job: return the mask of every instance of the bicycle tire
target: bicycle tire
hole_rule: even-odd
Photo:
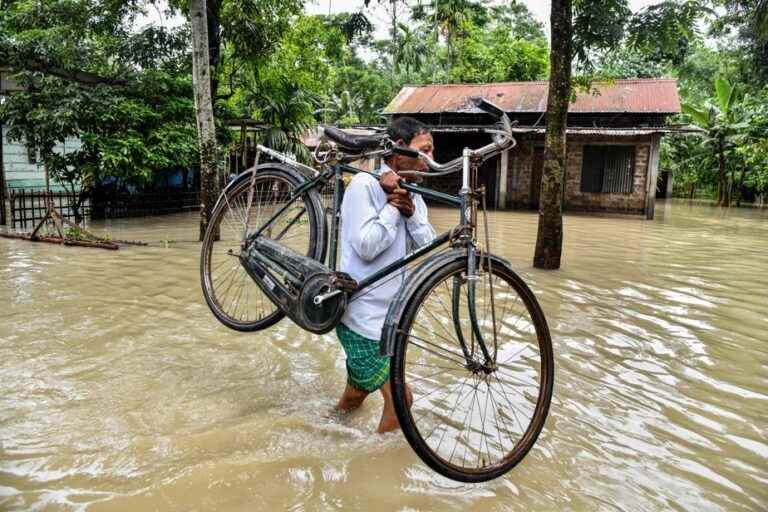
[[[466,270],[466,258],[461,258],[450,262],[425,277],[406,299],[406,306],[400,318],[390,373],[395,409],[403,432],[410,445],[423,462],[442,475],[451,479],[464,482],[483,482],[505,474],[520,462],[534,445],[544,425],[551,401],[554,379],[554,362],[550,336],[545,317],[537,300],[525,282],[508,266],[496,261],[492,265],[495,285],[494,296],[500,294],[502,282],[506,283],[523,305],[535,334],[535,342],[530,335],[528,342],[537,344],[539,356],[538,378],[536,382],[536,400],[527,426],[523,429],[517,413],[522,411],[511,403],[506,392],[495,395],[498,399],[494,403],[494,393],[488,384],[485,418],[478,408],[482,421],[477,468],[452,462],[459,441],[463,441],[463,429],[469,417],[468,433],[463,447],[465,456],[473,439],[474,409],[470,409],[462,422],[462,429],[449,457],[439,448],[450,428],[455,430],[455,425],[436,412],[432,425],[425,417],[431,412],[416,404],[431,394],[430,403],[434,402],[441,406],[441,392],[438,384],[432,392],[426,387],[431,383],[427,380],[423,390],[411,389],[413,406],[409,407],[407,403],[407,384],[420,381],[407,374],[428,365],[424,362],[438,357],[418,347],[433,348],[435,353],[442,355],[438,349],[429,346],[425,339],[415,337],[412,326],[433,290],[455,278],[462,278],[462,272]],[[491,442],[501,448],[496,449],[502,456],[498,462],[480,465],[480,460],[484,458],[483,440],[489,461],[491,457],[491,443],[485,436],[485,421],[492,415],[488,411],[488,403],[492,403],[491,410],[496,421],[497,438]],[[457,328],[451,309],[447,308],[444,318],[437,323],[445,326],[445,332],[436,324],[432,326],[433,341],[446,334],[449,329]],[[505,397],[510,409],[520,425],[520,435],[515,443],[510,433],[511,429],[504,418],[509,412],[502,411],[499,404],[507,406],[501,401]],[[506,374],[512,366],[519,366],[514,362],[507,364],[505,360],[500,366],[499,373],[495,378],[500,383],[511,378]],[[509,329],[505,311],[500,311],[498,321],[503,329],[517,333],[515,329],[523,330],[524,326],[518,326],[519,319],[515,321],[515,327]],[[438,370],[444,374],[451,372],[459,373],[448,360],[439,359],[445,370]],[[452,411],[456,410],[460,402],[464,386],[470,377],[465,377]],[[485,272],[476,282],[487,281],[488,261],[484,257],[482,265]],[[441,432],[438,428],[443,430],[437,447],[427,441]],[[471,402],[473,407],[481,385],[474,384],[475,398]],[[525,391],[530,388],[521,387],[514,391],[525,398]],[[469,326],[461,325],[466,331],[466,340],[472,337]],[[437,380],[443,377],[433,374],[423,379]],[[409,346],[417,354],[411,356],[409,368]],[[429,355],[427,359],[419,359],[419,352]],[[461,356],[462,352],[457,349],[452,357]],[[482,382],[482,377],[472,377],[473,381]],[[446,397],[444,411],[451,403]],[[507,450],[507,439],[514,445]],[[466,374],[473,374],[470,370],[464,367]],[[467,393],[471,393],[473,384],[471,383]],[[432,429],[427,436],[427,428]],[[425,327],[425,333],[431,331]]]
[[[266,207],[262,210],[261,196],[272,194],[274,201],[269,206],[276,209],[278,197],[285,200],[306,180],[298,171],[282,164],[263,164],[240,175],[235,182],[223,192],[212,215],[202,243],[200,270],[202,289],[207,305],[218,320],[231,329],[243,332],[257,331],[270,327],[286,315],[273,304],[246,272],[237,258],[233,256],[231,265],[224,259],[215,262],[216,255],[235,256],[239,254],[242,243],[247,236],[257,230],[268,217]],[[327,225],[317,190],[311,189],[293,204],[301,216],[294,219],[289,228],[303,225],[295,223],[306,215],[308,222],[305,229],[291,235],[293,248],[300,253],[322,262],[325,258]],[[245,290],[239,293],[246,296],[245,306],[223,298],[225,284],[231,288],[235,282],[241,283]],[[252,172],[256,172],[253,197],[258,198],[246,215],[247,195],[251,185]],[[213,271],[223,266],[227,275],[217,284]],[[259,299],[259,308],[251,308],[249,298],[252,293]],[[245,232],[245,218],[256,216],[252,225]],[[238,231],[239,227],[243,228],[242,235]],[[294,239],[305,237],[307,241]],[[227,219],[230,214],[235,220]]]

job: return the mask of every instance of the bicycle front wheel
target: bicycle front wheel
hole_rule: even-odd
[[[318,193],[312,189],[291,202],[294,191],[303,182],[303,177],[283,166],[268,164],[254,170],[256,176],[247,175],[223,194],[214,212],[203,240],[201,258],[201,284],[206,302],[217,319],[230,328],[240,331],[255,331],[269,327],[284,317],[283,313],[262,291],[242,266],[239,257],[248,236],[255,232],[286,205],[288,206],[263,234],[300,254],[322,261],[325,255],[325,221]]]
[[[554,366],[550,335],[543,313],[533,294],[520,277],[500,261],[492,262],[490,273],[485,257],[476,285],[475,310],[478,330],[473,329],[469,311],[468,289],[470,281],[466,279],[466,259],[458,259],[437,270],[414,291],[400,321],[390,376],[396,410],[404,435],[419,457],[434,470],[451,479],[467,482],[481,482],[501,476],[521,461],[532,447],[544,425],[553,389]],[[478,331],[496,364],[488,365],[476,335]]]

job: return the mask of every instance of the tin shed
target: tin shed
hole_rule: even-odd
[[[668,123],[668,118],[681,112],[676,79],[636,79],[593,84],[591,91],[579,93],[569,107],[567,138],[567,163],[563,203],[566,210],[597,211],[640,214],[652,220],[659,168],[660,141],[663,134],[676,129]],[[405,86],[385,109],[384,114],[392,117],[405,116],[415,117],[431,127],[435,136],[436,156],[441,162],[457,156],[464,146],[475,147],[487,143],[490,137],[480,130],[492,122],[491,118],[471,105],[470,97],[481,96],[501,107],[517,125],[515,129],[519,145],[484,164],[482,180],[486,186],[489,203],[498,208],[538,208],[543,158],[548,82],[539,82]],[[458,189],[450,177],[436,187],[453,193]]]

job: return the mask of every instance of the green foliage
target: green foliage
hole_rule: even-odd
[[[189,36],[185,31],[149,28],[133,33],[130,28],[138,11],[136,3],[81,0],[38,2],[23,0],[10,3],[1,15],[0,49],[15,77],[24,87],[24,91],[10,95],[0,107],[0,120],[6,127],[9,138],[28,142],[39,148],[42,160],[52,177],[72,190],[79,186],[86,190],[97,180],[108,175],[148,180],[157,171],[191,166],[195,160],[197,146],[186,42]],[[55,153],[54,147],[69,137],[79,137],[82,147],[65,155]]]
[[[681,184],[686,185],[716,181],[718,189],[718,203],[729,205],[733,193],[738,201],[749,189],[759,193],[767,192],[768,173],[768,87],[757,94],[748,94],[741,99],[736,87],[723,77],[717,77],[714,82],[715,95],[700,103],[683,103],[683,111],[687,118],[704,131],[704,136],[695,138],[671,138],[669,145],[669,157],[666,162],[682,179]]]
[[[596,73],[597,78],[609,78],[651,76],[658,76],[667,65],[681,65],[698,36],[696,26],[703,16],[712,12],[706,0],[666,0],[646,7],[635,13],[630,13],[627,0],[576,0],[574,4],[574,52],[579,65],[578,70],[585,75]]]
[[[719,38],[732,37],[738,49],[742,51],[751,65],[751,72],[741,77],[744,82],[759,88],[768,85],[768,0],[712,0],[713,5],[720,7],[717,16],[713,18],[710,28],[710,35]]]
[[[455,44],[457,57],[448,77],[450,82],[464,82],[473,83],[536,80],[546,76],[548,68],[548,48],[544,39],[528,40],[517,37],[507,27],[495,22],[491,27],[468,26],[464,29],[466,35]]]
[[[239,61],[246,61],[260,60],[269,54],[279,42],[282,35],[288,28],[291,17],[301,11],[302,3],[298,0],[234,0],[230,1],[211,0],[221,5],[220,20],[225,43],[231,46],[232,51],[231,55]]]
[[[212,75],[218,120],[246,116],[264,124],[260,141],[303,158],[308,157],[299,137],[317,122],[346,126],[382,123],[380,113],[404,83],[474,83],[545,79],[548,73],[548,44],[543,27],[520,1],[510,1],[496,6],[482,0],[425,0],[410,6],[396,0],[381,0],[388,5],[397,2],[399,24],[390,28],[392,37],[374,42],[372,24],[364,13],[323,16],[302,15],[300,0],[209,0]],[[17,74],[28,90],[7,99],[0,112],[11,136],[38,145],[45,165],[61,180],[86,185],[104,175],[148,179],[159,170],[195,166],[198,161],[186,29],[172,30],[156,27],[135,30],[136,15],[146,2],[105,0],[0,0],[0,61]],[[675,182],[686,190],[727,186],[737,198],[766,190],[768,149],[767,137],[768,21],[767,0],[663,0],[631,14],[627,0],[575,0],[574,4],[574,51],[578,82],[588,84],[595,79],[677,77],[686,112],[679,120],[701,126],[706,136],[669,136],[662,148],[663,165],[676,173]],[[67,156],[52,152],[56,143],[72,135],[80,138],[83,147]],[[186,0],[171,0],[171,7],[184,13]],[[722,185],[721,161],[725,162],[726,185]],[[222,142],[230,131],[219,130]]]
[[[652,62],[669,62],[675,64],[679,64],[685,59],[691,42],[696,39],[696,22],[704,15],[712,12],[704,0],[688,0],[680,1],[666,0],[657,4],[646,7],[630,19],[628,26],[629,37],[628,41],[631,47],[641,52]]]
[[[584,70],[591,71],[594,52],[615,48],[624,36],[624,27],[631,13],[627,0],[573,0],[573,48],[574,56],[581,65]]]
[[[604,52],[597,58],[596,67],[596,73],[600,78],[609,80],[639,78],[655,78],[667,75],[668,69],[665,65],[649,60],[645,54],[627,46]]]
[[[740,144],[735,149],[736,157],[741,160],[743,173],[740,179],[741,183],[739,189],[740,194],[750,189],[760,193],[768,193],[768,85],[762,90],[753,94],[746,94],[740,105],[746,121],[746,127],[743,131],[743,136]]]
[[[415,75],[417,82],[466,82],[471,83],[510,80],[525,80],[540,79],[547,75],[548,63],[548,46],[541,24],[535,21],[525,5],[515,2],[499,6],[488,7],[485,3],[468,0],[439,0],[420,4],[413,8],[413,18],[420,22],[399,40],[401,51],[421,56],[421,73],[413,73],[413,66],[407,66],[406,75],[409,79]],[[418,37],[413,34],[435,34],[430,37]]]

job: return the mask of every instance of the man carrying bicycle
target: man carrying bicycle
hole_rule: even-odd
[[[341,258],[340,269],[358,281],[405,256],[410,249],[428,244],[436,234],[428,221],[426,205],[421,197],[410,193],[399,186],[401,178],[397,173],[402,170],[428,171],[427,166],[420,160],[400,155],[391,155],[379,170],[379,181],[365,173],[356,174],[346,189],[341,209]],[[382,415],[377,431],[381,433],[398,429],[399,425],[394,408],[389,378],[389,357],[379,356],[379,339],[389,304],[396,296],[403,279],[402,271],[394,279],[384,280],[350,302],[336,331],[347,357],[347,383],[343,394],[336,405],[336,409],[345,412],[358,408],[369,394],[380,388],[384,401]],[[392,121],[388,129],[388,136],[393,142],[419,151],[433,157],[433,138],[426,125],[412,118],[402,117]]]

